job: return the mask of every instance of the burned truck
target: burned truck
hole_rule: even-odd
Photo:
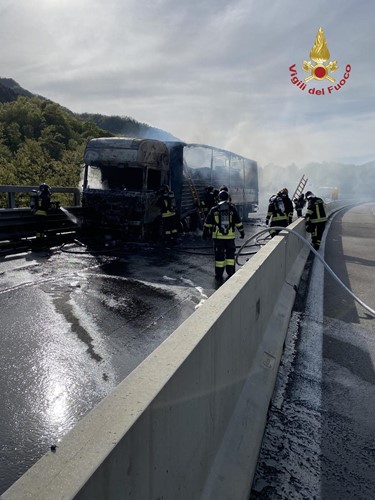
[[[168,150],[165,143],[154,140],[134,138],[116,137],[114,138],[99,138],[90,140],[86,146],[84,157],[83,188],[82,198],[83,218],[83,228],[89,233],[104,233],[123,238],[147,238],[154,229],[154,225],[161,211],[157,206],[158,192],[161,185],[168,183],[169,175],[169,159]]]
[[[245,221],[249,212],[256,211],[258,203],[258,179],[256,162],[230,152],[209,146],[196,144],[189,144],[179,141],[163,141],[140,138],[112,137],[92,139],[87,143],[84,156],[82,204],[83,210],[83,228],[89,232],[115,235],[125,239],[156,239],[160,233],[161,219],[158,203],[161,186],[167,184],[175,194],[176,211],[183,230],[193,230],[202,226],[203,221],[199,202],[203,197],[207,186],[219,187],[224,184],[228,186],[233,201]]]

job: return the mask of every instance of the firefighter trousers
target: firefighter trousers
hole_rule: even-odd
[[[36,236],[37,240],[41,240],[45,237],[47,225],[47,212],[44,212],[39,210],[34,216],[35,223],[36,229]]]
[[[324,220],[323,222],[315,223],[311,223],[311,243],[315,250],[319,250],[321,244],[321,240],[325,227],[326,223]]]
[[[228,276],[232,276],[235,271],[235,253],[236,249],[235,242],[235,238],[229,239],[214,239],[215,265],[215,276],[218,280],[223,278],[224,269],[226,269]]]
[[[175,213],[165,213],[167,214],[162,214],[162,223],[163,227],[164,239],[168,241],[176,237],[177,235],[177,217]]]

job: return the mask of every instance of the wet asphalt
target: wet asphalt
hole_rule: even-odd
[[[211,295],[219,286],[214,279],[214,260],[211,242],[202,241],[200,232],[181,235],[179,244],[170,248],[160,244],[105,242],[101,246],[89,247],[83,246],[77,241],[40,250],[0,254],[0,300],[1,322],[0,347],[0,388],[1,394],[0,417],[0,494],[4,491],[67,433],[79,420],[97,404]],[[246,237],[260,229],[256,216],[251,223],[246,224]],[[237,240],[237,246],[242,246],[242,240]]]

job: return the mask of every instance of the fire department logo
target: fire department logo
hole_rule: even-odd
[[[310,59],[316,63],[315,65],[310,62],[312,61],[304,61],[302,66],[303,70],[311,74],[303,80],[307,82],[313,79],[320,81],[326,79],[331,82],[335,82],[335,79],[331,77],[329,73],[338,70],[337,61],[331,61],[326,65],[323,64],[330,59],[330,53],[328,49],[323,29],[320,26],[314,44],[310,52]]]
[[[289,70],[291,79],[291,83],[302,91],[307,89],[307,93],[317,95],[326,95],[331,94],[343,88],[350,76],[352,68],[350,64],[346,64],[342,74],[335,78],[331,75],[340,68],[339,67],[336,60],[330,60],[330,54],[323,29],[319,27],[314,44],[310,52],[310,61],[303,60],[302,70],[310,74],[304,78],[298,75],[296,64],[290,65]],[[308,88],[307,83],[316,81],[318,86]],[[328,80],[332,84],[325,87],[320,86]]]

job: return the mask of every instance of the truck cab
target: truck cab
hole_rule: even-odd
[[[115,137],[93,139],[88,142],[84,154],[82,203],[83,209],[83,223],[86,231],[107,233],[125,238],[132,238],[141,239],[154,231],[161,211],[157,206],[160,186],[169,183],[169,156],[167,147],[163,142],[149,139]]]

